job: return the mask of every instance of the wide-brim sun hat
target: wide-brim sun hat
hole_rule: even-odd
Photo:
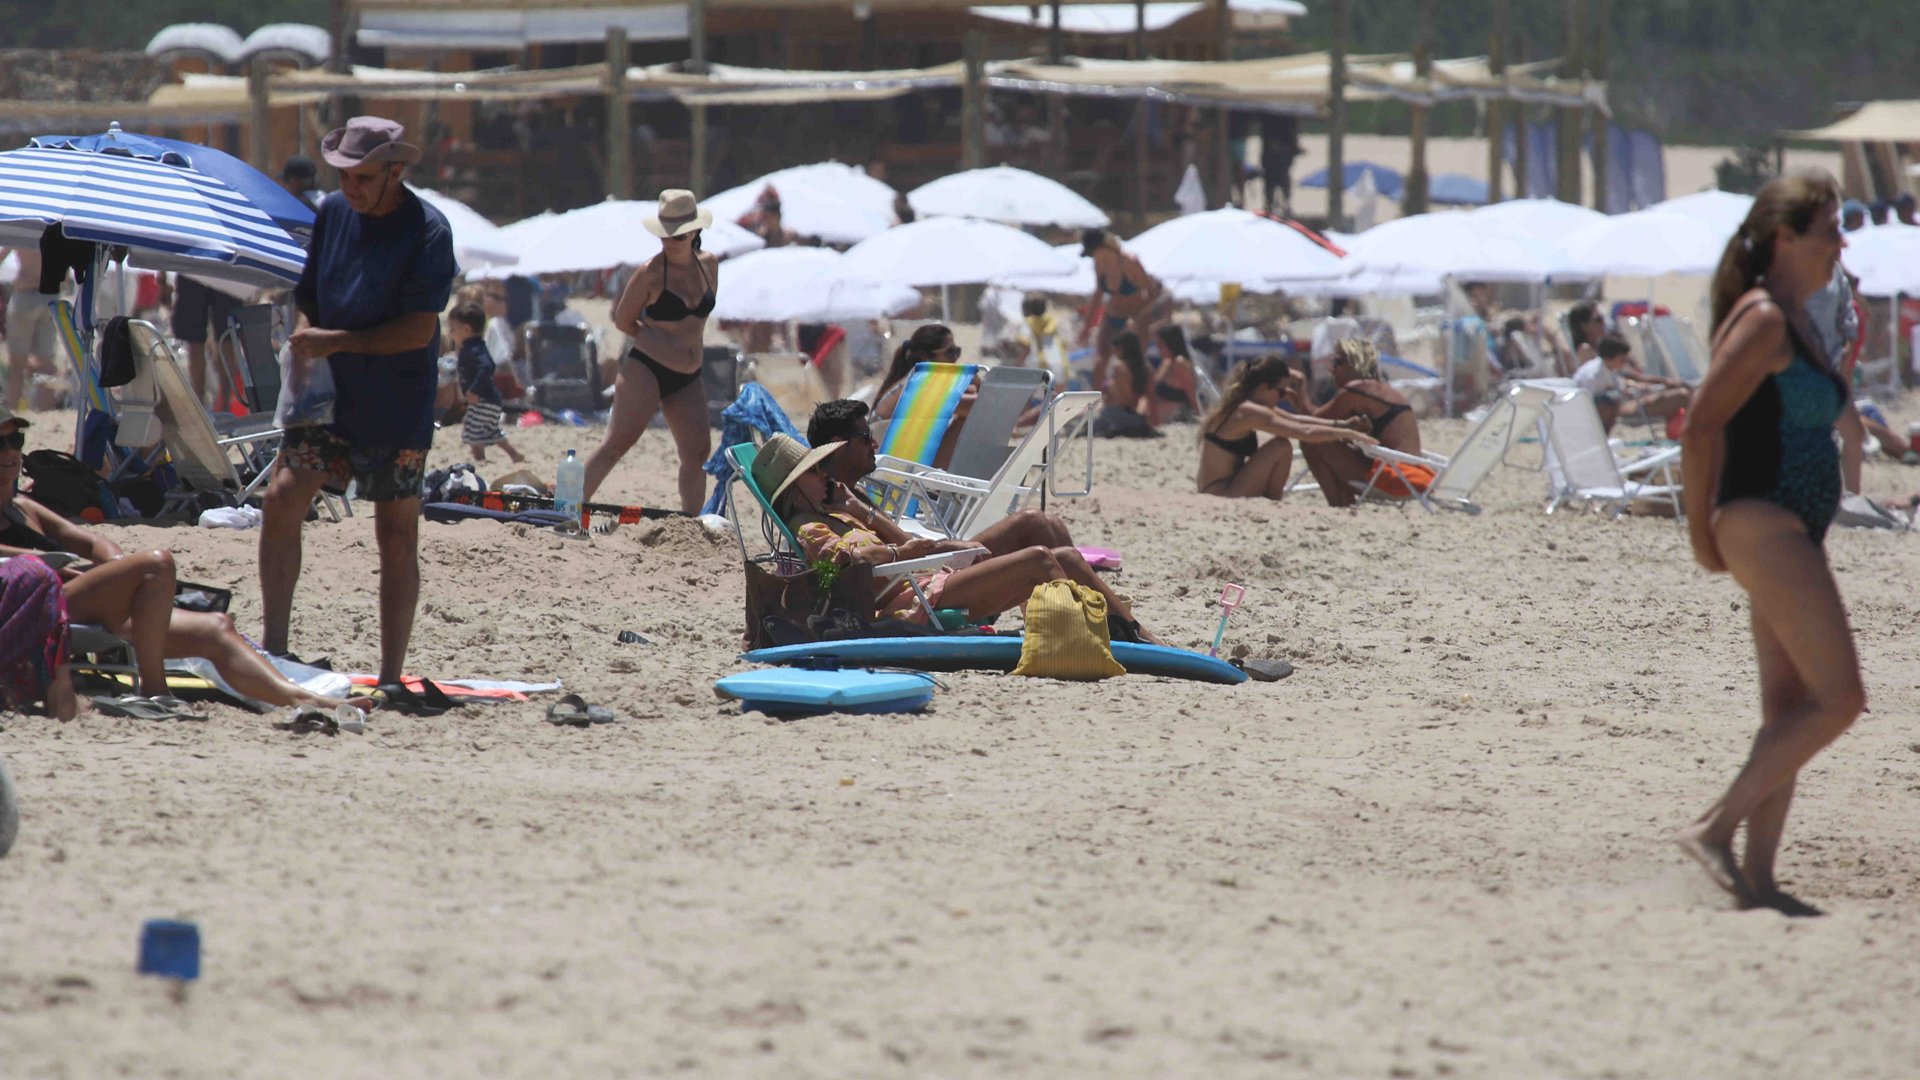
[[[784,434],[774,434],[756,453],[750,468],[753,481],[771,504],[796,480],[845,445],[844,441],[831,442],[809,449],[798,440]]]
[[[344,127],[332,130],[323,137],[321,144],[322,158],[337,169],[349,169],[363,164],[393,162],[410,165],[419,161],[423,151],[417,146],[400,141],[406,129],[398,122],[375,116],[357,116],[349,119]]]
[[[643,218],[643,226],[656,237],[667,238],[706,228],[712,224],[712,212],[699,206],[692,191],[684,189],[669,189],[661,192],[658,201],[657,216]]]

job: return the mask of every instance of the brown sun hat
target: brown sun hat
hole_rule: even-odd
[[[322,139],[321,148],[323,160],[336,168],[345,169],[368,163],[395,162],[411,165],[420,159],[422,152],[419,147],[400,141],[405,131],[404,126],[395,121],[373,116],[350,117],[345,126],[328,132]]]
[[[643,219],[644,228],[658,237],[667,238],[708,227],[713,220],[710,210],[699,207],[692,191],[684,189],[670,189],[660,192],[657,215]]]
[[[794,481],[845,445],[844,441],[831,442],[809,449],[799,441],[784,434],[774,434],[757,452],[751,464],[751,476],[770,504],[776,503],[780,496]]]

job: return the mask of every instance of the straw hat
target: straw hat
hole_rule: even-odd
[[[661,192],[658,201],[658,216],[643,219],[644,228],[658,237],[666,238],[705,228],[711,225],[712,215],[709,210],[699,207],[693,192],[685,189],[669,189]]]
[[[845,445],[844,441],[831,442],[808,450],[800,441],[784,434],[774,434],[757,452],[751,464],[751,476],[771,505],[798,478]]]
[[[326,133],[321,142],[322,157],[333,167],[345,169],[368,163],[393,162],[410,165],[419,161],[422,152],[419,147],[400,141],[405,130],[403,125],[388,119],[370,116],[351,117],[345,126]]]

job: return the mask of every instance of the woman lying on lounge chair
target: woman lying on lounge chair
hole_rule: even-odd
[[[1282,356],[1270,354],[1237,366],[1220,398],[1201,424],[1202,442],[1196,485],[1200,492],[1227,497],[1264,497],[1278,501],[1282,497],[1293,466],[1292,440],[1299,439],[1305,451],[1340,442],[1365,445],[1376,443],[1364,419],[1334,421],[1282,409],[1283,400],[1301,400],[1300,379]],[[1276,437],[1261,445],[1258,436],[1262,432]]]
[[[211,661],[221,676],[239,693],[273,706],[313,705],[330,710],[343,702],[311,693],[286,678],[238,634],[229,615],[176,610],[172,604],[177,587],[173,555],[158,550],[126,555],[113,542],[81,528],[15,491],[23,466],[22,439],[14,438],[27,423],[8,414],[0,419],[0,557],[47,552],[67,552],[92,561],[92,568],[64,567],[60,571],[68,614],[73,622],[101,625],[133,644],[139,668],[140,694],[151,697],[169,695],[163,661],[168,658],[200,657]],[[369,709],[373,701],[363,698],[345,702]]]
[[[809,561],[827,560],[843,565],[861,562],[877,566],[941,553],[985,548],[974,541],[915,539],[829,477],[821,466],[846,443],[832,442],[810,450],[785,435],[774,435],[756,454],[751,469],[754,481],[801,544]],[[1039,583],[1067,578],[1102,593],[1114,618],[1144,643],[1161,643],[1132,619],[1130,608],[1089,566],[1076,548],[1032,546],[1002,556],[982,558],[961,569],[943,569],[915,576],[915,582],[931,607],[963,609],[976,622],[1023,605]],[[928,615],[904,577],[878,596],[875,617],[927,622]]]
[[[1297,389],[1289,397],[1290,404],[1321,419],[1340,423],[1365,422],[1363,429],[1382,447],[1417,457],[1421,451],[1420,431],[1410,403],[1382,377],[1376,347],[1367,339],[1353,338],[1337,342],[1332,373],[1339,391],[1319,409],[1310,409],[1303,393]],[[1330,506],[1349,506],[1357,499],[1353,483],[1372,480],[1376,488],[1396,497],[1413,496],[1399,476],[1352,446],[1335,442],[1301,446],[1302,455]],[[1433,480],[1432,470],[1421,466],[1401,465],[1407,481],[1424,484]]]

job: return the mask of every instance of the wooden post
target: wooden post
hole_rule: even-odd
[[[1061,0],[1051,0],[1051,22],[1048,41],[1048,64],[1059,65],[1063,58],[1063,47],[1061,21]]]
[[[1146,0],[1135,0],[1136,16],[1132,59],[1137,60],[1143,60],[1147,58]]]
[[[1346,82],[1346,56],[1348,25],[1347,0],[1330,0],[1329,7],[1333,25],[1330,45],[1328,161],[1327,213],[1328,227],[1338,230],[1344,229],[1344,139],[1346,120],[1344,93]]]
[[[1143,95],[1136,102],[1132,124],[1134,158],[1131,195],[1129,205],[1135,219],[1134,229],[1144,229],[1148,202],[1149,147],[1148,132],[1150,103]],[[1146,0],[1135,0],[1135,29],[1130,58],[1136,61],[1147,60],[1146,15]]]
[[[1581,156],[1580,147],[1585,109],[1579,106],[1562,106],[1557,109],[1556,157],[1557,161],[1556,198],[1576,205],[1582,202]],[[1577,78],[1582,70],[1582,24],[1586,8],[1584,0],[1564,0],[1565,45],[1561,70],[1564,74]]]
[[[1489,203],[1497,203],[1504,200],[1504,171],[1505,101],[1503,97],[1488,98],[1485,125],[1488,141],[1488,171]],[[1489,43],[1489,64],[1492,74],[1504,81],[1506,41],[1510,24],[1509,0],[1495,0],[1495,24]]]
[[[1429,208],[1429,174],[1427,166],[1427,137],[1431,108],[1430,104],[1417,103],[1412,106],[1410,128],[1410,161],[1402,203],[1402,213],[1409,216],[1427,212]],[[1416,78],[1425,81],[1430,80],[1432,68],[1433,0],[1420,0],[1414,58]]]
[[[704,196],[706,184],[707,154],[706,106],[697,104],[690,107],[689,188],[697,199]],[[690,69],[701,74],[706,73],[706,0],[687,0],[688,31],[690,51]]]
[[[963,53],[965,68],[962,104],[962,169],[969,170],[981,168],[986,164],[984,145],[985,87],[984,80],[985,34],[977,30],[968,30],[963,37]]]
[[[270,160],[270,106],[267,61],[257,55],[251,61],[247,75],[249,104],[248,139],[248,162],[256,169],[270,176],[274,175]]]
[[[1224,106],[1216,110],[1216,165],[1223,207],[1230,197],[1239,178],[1238,163],[1232,161],[1230,143],[1230,111]],[[1231,59],[1232,14],[1229,0],[1215,0],[1217,40],[1215,61],[1224,62]]]
[[[632,127],[625,77],[629,56],[626,30],[619,26],[609,26],[606,31],[607,98],[606,127],[607,144],[606,161],[607,172],[606,193],[614,199],[629,200],[633,198]]]
[[[1610,150],[1610,118],[1598,105],[1589,107],[1591,145],[1590,156],[1593,173],[1593,208],[1606,214],[1609,195]],[[1592,0],[1592,26],[1582,69],[1584,78],[1606,80],[1609,7],[1607,0]]]

